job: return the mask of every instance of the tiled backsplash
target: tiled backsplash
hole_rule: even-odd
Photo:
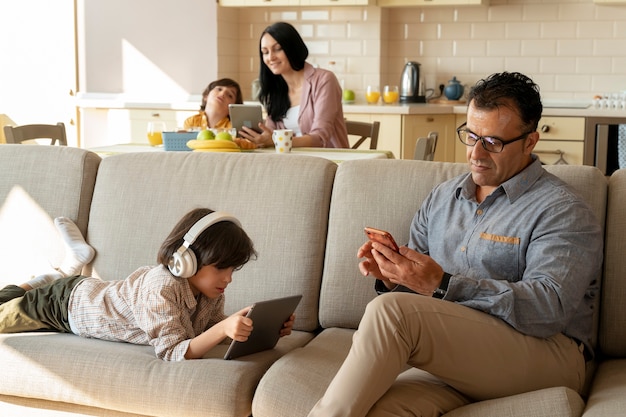
[[[404,63],[411,59],[420,63],[428,88],[435,88],[455,76],[464,84],[471,84],[489,74],[503,70],[525,72],[539,84],[544,98],[561,99],[591,100],[594,95],[626,90],[626,6],[599,6],[588,0],[491,0],[491,6],[402,8],[357,7],[309,8],[219,8],[220,42],[219,75],[237,78],[241,82],[245,97],[250,96],[250,83],[258,74],[259,63],[258,44],[260,34],[267,25],[277,21],[289,21],[299,30],[310,50],[309,62],[327,68],[330,61],[335,61],[335,70],[346,86],[362,95],[367,84],[398,84]],[[239,48],[232,48],[236,37]]]

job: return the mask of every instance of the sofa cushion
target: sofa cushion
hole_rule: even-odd
[[[424,199],[436,184],[467,171],[467,164],[458,164],[423,161],[395,160],[360,160],[343,162],[337,172],[332,196],[325,267],[320,298],[320,322],[323,328],[336,327],[356,328],[368,302],[376,295],[373,289],[375,279],[362,276],[358,269],[357,249],[367,240],[362,228],[369,226],[384,229],[392,233],[399,245],[407,244],[409,236],[409,224]]]
[[[607,219],[605,235],[605,266],[602,293],[601,321],[599,343],[600,350],[606,355],[614,357],[626,357],[626,304],[624,300],[626,296],[626,280],[624,276],[626,269],[626,218],[625,214],[626,200],[626,170],[622,169],[613,173],[609,180],[609,185],[607,209]]]
[[[272,417],[276,416],[305,417],[313,406],[323,395],[326,388],[342,364],[350,349],[354,330],[348,329],[330,328],[324,330],[304,348],[296,349],[278,360],[268,371],[261,380],[253,401],[253,416],[258,417]],[[469,400],[452,388],[444,384],[429,373],[407,366],[406,370],[400,374],[391,389],[394,394],[386,400],[393,402],[396,396],[415,395],[419,393],[420,385],[428,383],[431,397],[419,399],[428,403],[434,397],[439,401],[460,406],[468,404]],[[392,415],[384,412],[374,415]],[[433,391],[432,384],[436,386]]]
[[[207,354],[204,359],[178,362],[166,362],[156,358],[152,347],[82,338],[74,335],[53,333],[0,334],[0,348],[1,366],[5,375],[19,376],[19,383],[13,378],[0,378],[0,392],[4,395],[44,399],[138,414],[179,417],[208,416],[249,416],[253,394],[259,380],[270,365],[283,354],[308,342],[313,336],[307,332],[296,332],[288,337],[282,338],[276,348],[235,360],[228,361],[221,359],[228,348],[227,344],[220,345]]]
[[[226,291],[227,311],[233,312],[260,300],[297,294],[304,296],[296,312],[296,329],[312,331],[318,327],[318,305],[329,205],[336,164],[321,158],[292,155],[175,152],[118,155],[103,160],[98,175],[89,222],[89,242],[98,252],[92,264],[93,274],[106,280],[123,279],[139,266],[155,264],[158,248],[177,221],[192,208],[203,206],[232,213],[238,218],[254,242],[259,256],[233,275],[233,281]]]
[[[536,417],[577,417],[581,415],[585,403],[574,390],[563,387],[556,387],[510,396],[505,398],[483,401],[463,406],[445,414],[444,417],[492,417],[513,416]]]
[[[600,363],[596,372],[584,412],[582,417],[621,417],[626,415],[626,359],[617,359],[615,360],[608,360]]]
[[[0,285],[21,283],[33,275],[49,271],[51,267],[60,265],[64,254],[62,242],[53,224],[53,219],[62,215],[73,220],[84,234],[87,229],[91,199],[98,167],[101,160],[99,156],[85,150],[71,147],[20,145],[7,144],[0,147],[0,260],[4,266],[0,281]]]
[[[321,398],[330,382],[342,364],[351,346],[354,330],[349,329],[331,328],[323,331],[314,338],[306,347],[293,350],[273,364],[260,381],[253,401],[252,412],[255,417],[274,417],[278,416],[305,417],[317,401]]]

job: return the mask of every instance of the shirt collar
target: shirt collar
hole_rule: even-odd
[[[535,155],[531,155],[533,160],[527,167],[511,178],[500,185],[491,195],[497,195],[503,192],[507,195],[510,203],[513,203],[529,189],[543,174],[544,170],[539,159]],[[456,197],[471,200],[475,200],[476,190],[476,185],[472,179],[471,174],[467,174],[464,180],[462,180],[456,191]]]

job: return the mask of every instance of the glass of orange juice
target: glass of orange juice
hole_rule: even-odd
[[[162,132],[166,130],[165,123],[160,121],[152,121],[148,122],[147,131],[147,135],[150,145],[155,146],[161,145],[163,143],[162,138]]]
[[[399,98],[399,93],[398,86],[394,85],[386,85],[384,86],[383,95],[383,99],[384,103],[388,104],[392,104],[397,102]]]
[[[378,86],[373,85],[369,85],[367,86],[366,95],[366,100],[368,104],[374,104],[378,103],[381,93],[380,95],[380,90]]]

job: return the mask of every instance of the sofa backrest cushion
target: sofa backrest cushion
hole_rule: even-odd
[[[292,155],[177,152],[163,152],[119,155],[103,159],[97,178],[89,224],[89,243],[98,251],[92,265],[92,274],[107,280],[123,279],[139,266],[156,264],[157,251],[165,238],[179,219],[192,208],[203,207],[230,212],[236,216],[254,242],[259,256],[233,275],[233,281],[226,290],[226,306],[229,313],[261,300],[296,294],[304,296],[296,312],[296,330],[314,330],[318,325],[318,302],[332,184],[337,165],[325,159]]]
[[[436,184],[467,171],[467,164],[460,164],[405,160],[359,160],[342,162],[339,166],[333,189],[326,256],[320,301],[320,322],[323,328],[332,327],[356,328],[367,304],[376,295],[373,289],[374,281],[373,277],[363,277],[358,270],[357,250],[365,241],[364,227],[369,226],[389,231],[400,245],[407,244],[409,236],[409,227],[412,219],[424,199]]]
[[[599,347],[604,354],[616,357],[622,357],[626,356],[626,302],[626,172],[626,168],[613,172],[609,180],[605,242],[605,267],[602,293]]]
[[[63,244],[53,224],[53,218],[60,216],[68,217],[76,223],[82,232],[86,233],[92,194],[98,167],[101,160],[99,156],[86,150],[70,147],[3,144],[0,148],[0,261],[3,266],[0,284],[18,284],[35,275],[50,271],[51,267],[60,265],[64,255]]]
[[[458,164],[437,162],[393,160],[388,161],[360,160],[341,163],[337,172],[332,199],[329,223],[329,234],[320,302],[320,322],[323,327],[335,327],[356,328],[367,304],[375,296],[373,278],[362,276],[358,270],[357,249],[367,240],[362,228],[369,226],[385,229],[392,233],[400,245],[407,244],[411,220],[425,198],[435,185],[467,171],[467,163]],[[607,188],[606,180],[597,168],[585,166],[547,166],[546,169],[565,180],[589,203],[603,226]]]

